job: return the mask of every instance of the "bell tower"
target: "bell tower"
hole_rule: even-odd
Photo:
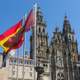
[[[67,69],[68,73],[66,75],[68,75],[68,77],[70,80],[77,80],[77,77],[76,77],[77,75],[76,75],[77,73],[75,71],[77,71],[77,67],[76,67],[76,64],[78,60],[78,57],[77,56],[78,56],[78,48],[77,48],[77,41],[75,40],[75,37],[74,37],[74,31],[71,29],[71,26],[69,20],[67,19],[67,16],[64,17],[64,23],[63,23],[63,33],[62,34],[63,35],[63,39],[64,40],[63,43],[65,43],[66,46],[64,50],[64,55],[66,58],[63,60],[66,61],[66,65],[65,65],[66,68]],[[65,70],[65,73],[66,73],[66,70]],[[75,74],[73,75],[73,74]],[[65,64],[65,63],[64,63]],[[74,76],[75,75],[75,76]]]
[[[75,40],[74,33],[74,31],[72,31],[70,23],[68,19],[67,20],[67,16],[64,17],[63,30],[63,37],[67,47],[68,47],[71,57],[71,61],[73,62],[77,62],[78,49],[77,46],[77,40]],[[73,58],[73,56],[74,56],[74,57]]]
[[[41,58],[45,59],[49,57],[47,56],[48,54],[47,55],[48,43],[48,34],[46,32],[46,24],[43,17],[42,13],[39,7],[38,6],[37,17],[37,57],[38,59]]]
[[[63,27],[63,31],[62,32],[58,30],[58,29],[57,27],[53,33],[53,36],[51,42],[50,48],[51,50],[50,49],[51,53],[50,51],[51,55],[51,76],[52,80],[78,80],[77,76],[78,74],[78,70],[76,64],[78,59],[77,55],[78,57],[78,54],[77,41],[76,41],[74,36],[74,32],[71,28],[71,26],[69,20],[68,21],[67,16],[65,16],[64,19]]]
[[[45,21],[43,17],[43,15],[41,11],[40,7],[37,7],[37,14],[36,19],[37,17],[36,24],[37,22],[36,31],[36,66],[40,66],[44,68],[44,72],[42,76],[44,79],[43,80],[47,79],[45,80],[47,80],[49,76],[49,70],[50,72],[49,67],[49,61],[48,57],[49,53],[48,44],[48,34],[46,32],[46,28],[47,26]],[[32,59],[34,56],[33,52],[34,54],[34,44],[35,46],[34,41],[34,37],[33,33],[34,35],[34,30],[32,30],[32,34],[30,38],[30,55]]]

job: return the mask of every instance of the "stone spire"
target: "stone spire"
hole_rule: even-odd
[[[63,29],[64,34],[65,32],[68,33],[66,32],[71,32],[71,26],[69,20],[68,21],[66,14],[64,17]]]

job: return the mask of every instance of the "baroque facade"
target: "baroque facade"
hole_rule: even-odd
[[[78,71],[77,64],[76,64],[78,60],[78,51],[77,44],[77,40],[75,40],[74,33],[74,31],[72,31],[70,22],[69,21],[67,18],[67,16],[64,17],[63,29],[61,32],[57,27],[53,33],[53,37],[52,38],[50,47],[51,59],[51,76],[52,80],[78,80],[77,74],[78,76]]]
[[[34,40],[35,36],[34,38],[34,32],[35,34],[34,29],[35,27],[33,27],[32,32],[32,34],[30,38],[30,52],[31,50],[30,55],[33,60],[35,56],[36,60],[36,67],[42,67],[44,71],[43,74],[40,75],[41,79],[42,80],[49,80],[50,78],[50,64],[49,55],[48,42],[48,35],[46,31],[46,28],[47,26],[43,17],[40,7],[37,7],[37,14],[36,19],[37,17],[36,21],[36,56],[34,52],[35,47],[34,49],[35,45],[34,47],[35,43],[35,38]]]
[[[34,68],[34,61],[31,59],[27,57],[24,57],[24,60],[23,57],[18,57],[20,58],[16,57],[10,57],[8,58],[6,64],[7,62],[6,67],[2,68],[0,66],[0,80],[36,80],[34,76],[35,69]],[[3,56],[1,55],[0,55],[1,58]],[[1,63],[0,63],[1,65],[3,64]],[[1,61],[2,63],[2,60]]]
[[[37,19],[36,23],[37,21],[36,31],[36,57],[35,55],[36,59],[36,65],[39,66],[43,67],[44,71],[41,77],[45,77],[40,80],[79,80],[78,75],[78,70],[77,66],[78,58],[78,49],[77,40],[75,39],[74,32],[71,27],[71,25],[68,19],[67,20],[67,16],[64,17],[64,20],[63,27],[62,31],[58,30],[60,29],[56,27],[55,31],[53,32],[53,36],[51,40],[50,44],[49,46],[48,39],[48,35],[46,31],[46,26],[47,26],[45,22],[41,11],[39,7],[37,13]],[[31,43],[30,48],[31,54],[31,58],[34,58],[35,53],[34,52],[34,46],[32,45],[35,45],[34,42],[34,28],[33,30],[33,34],[31,35],[30,42]]]
[[[43,76],[48,75],[47,77],[49,77],[48,80],[51,78],[51,80],[78,80],[78,75],[77,77],[78,73],[77,63],[78,61],[78,49],[77,40],[75,39],[74,32],[71,27],[71,25],[68,19],[67,20],[67,16],[64,17],[63,29],[61,32],[57,27],[53,33],[53,36],[50,43],[51,43],[49,46],[48,39],[48,34],[46,32],[46,24],[43,18],[42,12],[41,12],[40,8],[38,8],[37,15],[37,19],[36,23],[37,21],[36,32],[36,46],[37,46],[36,50],[36,63],[38,66],[42,66],[44,69],[44,71]],[[35,53],[33,52],[32,51],[34,51],[34,46],[32,45],[35,45],[34,42],[34,36],[35,35],[31,35],[30,43],[31,43],[31,58],[35,57],[33,56]],[[46,70],[48,71],[46,74]],[[34,30],[33,33],[34,34]],[[43,80],[45,80],[44,78]]]
[[[48,38],[48,34],[46,30],[47,26],[45,21],[41,10],[40,7],[37,7],[37,14],[36,19],[37,25],[33,27],[32,28],[32,34],[30,36],[30,59],[24,58],[24,61],[23,60],[23,58],[18,58],[18,59],[15,57],[10,57],[8,62],[7,60],[7,75],[8,73],[7,79],[4,80],[79,80],[80,74],[80,63],[78,59],[78,49],[77,40],[75,39],[74,32],[71,27],[71,25],[68,19],[67,20],[67,16],[64,17],[64,19],[63,28],[61,32],[58,27],[56,27],[50,42],[50,44],[47,42],[49,42]],[[34,33],[35,35],[34,28],[36,27],[36,44],[35,41],[35,37]],[[35,52],[35,46],[33,45],[36,45],[36,55]],[[41,72],[40,68],[44,70]],[[38,71],[35,70],[37,67]],[[1,61],[2,59],[2,54],[1,56]],[[23,62],[24,64],[24,66],[23,67]],[[5,71],[4,72],[5,74]],[[41,74],[38,74],[39,73]]]
[[[29,59],[25,57],[23,61],[23,57],[18,57],[20,58],[14,57],[10,57],[8,63],[9,61],[8,66],[8,80],[35,80],[34,77],[34,61],[31,59]],[[23,65],[24,63],[24,67]]]

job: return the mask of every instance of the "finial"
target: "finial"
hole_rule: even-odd
[[[59,27],[56,27],[55,30],[57,33],[59,29]]]
[[[67,20],[67,13],[65,12],[64,20]]]
[[[67,16],[65,14],[64,20],[67,20]]]

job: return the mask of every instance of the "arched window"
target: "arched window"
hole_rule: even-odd
[[[64,80],[64,74],[61,72],[60,71],[57,75],[58,79],[56,80]]]
[[[45,30],[43,27],[43,32],[44,34]]]
[[[39,32],[41,32],[40,26],[39,28]]]

